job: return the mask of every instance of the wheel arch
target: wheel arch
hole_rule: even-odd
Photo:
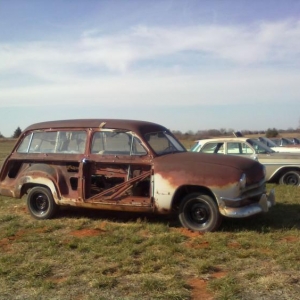
[[[175,193],[172,200],[172,210],[174,211],[178,211],[179,207],[185,196],[192,193],[200,193],[205,194],[211,197],[216,203],[218,206],[218,203],[215,196],[212,191],[208,188],[203,186],[189,185],[183,185],[178,188]]]
[[[279,183],[280,178],[286,173],[291,171],[295,171],[300,173],[300,167],[292,166],[284,166],[279,169],[274,173],[273,174],[268,181],[268,182],[273,183]]]
[[[21,198],[24,194],[28,194],[28,193],[32,188],[37,187],[41,187],[48,188],[52,194],[54,201],[58,204],[60,196],[58,190],[59,189],[55,186],[54,182],[49,179],[45,178],[37,178],[39,179],[30,178],[32,179],[26,182],[26,183],[22,185],[21,190]]]

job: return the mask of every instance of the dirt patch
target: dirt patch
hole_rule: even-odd
[[[86,237],[97,236],[105,232],[105,230],[103,230],[99,228],[100,229],[86,229],[78,230],[70,232],[70,235],[81,238]]]
[[[223,271],[218,271],[212,274],[213,279],[214,278],[218,278],[216,279],[221,278],[222,278],[226,276],[228,273],[229,272]]]
[[[228,249],[229,248],[240,249],[241,247],[241,245],[237,242],[231,242],[227,244]]]
[[[222,278],[226,276],[227,276],[228,272],[217,269],[219,270],[211,274],[210,275],[209,277],[205,279],[201,278],[194,278],[190,279],[188,283],[191,287],[192,288],[191,297],[192,300],[213,300],[214,298],[213,293],[209,292],[207,289],[207,285],[209,281],[210,280]]]
[[[66,281],[67,281],[68,278],[66,277],[49,277],[51,278],[47,278],[46,281],[49,282],[57,284],[62,283]]]
[[[205,234],[201,232],[198,232],[192,231],[186,228],[175,228],[177,229],[173,229],[178,232],[179,232],[183,235],[187,237],[192,238],[202,236]]]
[[[284,237],[284,238],[279,241],[281,242],[295,242],[299,241],[299,238],[294,236],[286,236],[288,237]]]
[[[4,238],[0,240],[0,250],[1,248],[3,252],[9,252],[11,248],[11,243],[10,239],[6,238]]]
[[[191,295],[191,299],[194,300],[212,300],[214,299],[213,294],[207,291],[207,281],[203,279],[195,278],[193,278],[188,282],[192,289]]]
[[[198,249],[208,248],[209,246],[209,242],[205,241],[201,242],[196,242],[198,243],[191,241],[190,242],[186,242],[186,246],[189,248]]]

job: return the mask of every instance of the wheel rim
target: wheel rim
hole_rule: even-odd
[[[210,219],[211,214],[208,206],[204,203],[194,203],[190,205],[189,212],[189,218],[192,222],[203,226],[207,224],[207,223]]]
[[[33,195],[31,203],[33,211],[37,214],[41,215],[45,213],[48,209],[49,205],[48,197],[43,194],[39,193],[34,195]]]
[[[284,179],[284,183],[287,185],[299,185],[299,177],[295,174],[287,174]]]

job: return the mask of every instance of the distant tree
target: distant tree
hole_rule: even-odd
[[[13,136],[11,137],[13,138],[17,138],[21,135],[22,131],[19,126],[14,132]]]
[[[0,131],[0,138],[4,138],[4,137],[1,133]]]
[[[219,130],[221,134],[222,135],[226,135],[227,131],[226,132],[226,128],[220,128]]]
[[[210,129],[209,131],[208,129],[208,134],[213,137],[220,136],[221,136],[221,132],[218,130],[214,129]]]
[[[277,137],[279,133],[277,129],[275,128],[271,129],[270,127],[266,132],[266,137]]]

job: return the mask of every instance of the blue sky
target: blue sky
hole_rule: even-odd
[[[192,0],[188,1],[154,0],[103,1],[99,0],[0,0],[0,132],[5,136],[11,136],[18,126],[23,129],[33,123],[49,120],[80,118],[116,118],[145,120],[161,123],[172,130],[193,131],[210,129],[261,130],[269,128],[286,129],[300,127],[300,1],[296,0],[230,0]]]

